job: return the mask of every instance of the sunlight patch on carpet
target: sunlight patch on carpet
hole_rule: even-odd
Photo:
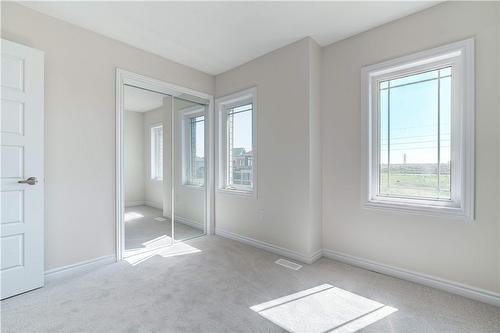
[[[397,309],[344,290],[328,284],[324,284],[319,286],[292,294],[251,307],[251,309],[272,322],[290,332],[319,332],[355,332],[384,318],[399,310]]]
[[[136,212],[126,212],[124,215],[124,221],[126,222],[137,219],[144,217],[145,216],[141,214]]]
[[[160,236],[151,240],[147,241],[141,244],[145,247],[152,246],[158,245],[156,244],[169,245],[171,242],[171,237],[170,237],[166,235],[161,235],[163,236]]]
[[[140,250],[130,253],[128,250],[127,257],[123,259],[133,266],[140,264],[156,256],[159,256],[165,258],[182,255],[191,254],[202,252],[201,250],[189,245],[185,243],[180,242],[172,245],[159,248],[152,249]]]

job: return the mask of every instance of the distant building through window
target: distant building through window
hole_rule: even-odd
[[[240,185],[252,187],[253,183],[252,170],[253,169],[251,161],[253,157],[252,150],[252,114],[253,104],[247,104],[241,106],[235,107],[229,110],[227,114],[228,156],[229,165],[228,172],[228,186]]]
[[[231,156],[232,156],[232,183],[235,184],[252,186],[252,161],[253,157],[251,151],[248,151],[244,148],[233,148]]]

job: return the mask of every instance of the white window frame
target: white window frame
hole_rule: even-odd
[[[361,180],[362,204],[364,208],[371,208],[406,213],[437,216],[455,217],[468,222],[474,220],[474,114],[475,100],[474,89],[475,85],[474,62],[474,39],[468,39],[447,45],[374,65],[363,67],[361,71],[361,115],[362,171]],[[452,67],[452,105],[451,136],[452,194],[451,200],[435,200],[394,197],[378,195],[379,159],[379,133],[378,86],[379,82],[438,68],[448,65]]]
[[[217,157],[217,191],[223,193],[229,193],[256,197],[257,195],[257,114],[257,89],[254,87],[225,96],[216,98],[215,102],[215,106],[217,117],[217,144],[216,150]],[[242,105],[252,103],[252,186],[240,185],[234,185],[228,186],[228,165],[227,142],[227,114],[228,110]]]
[[[207,119],[206,117],[205,106],[194,106],[182,110],[182,154],[182,177],[181,181],[183,186],[195,188],[200,189],[204,189],[206,181],[206,179],[202,185],[194,184],[189,182],[189,177],[191,166],[191,123],[191,119],[196,117],[203,116],[205,117],[204,124],[204,129],[206,134]],[[205,154],[206,157],[206,151]]]
[[[156,147],[156,143],[152,141],[157,139],[155,138],[154,137],[154,130],[161,127],[162,131],[162,137],[165,135],[164,130],[162,122],[158,122],[160,123],[155,123],[150,125],[149,128],[149,139],[150,137],[149,146],[150,150],[149,148],[150,153],[149,157],[150,171],[150,179],[156,181],[163,181],[163,176],[162,174],[161,177],[156,176],[156,171],[153,170],[158,168],[158,158],[157,153],[159,152],[153,151]]]

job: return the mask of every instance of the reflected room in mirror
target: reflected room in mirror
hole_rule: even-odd
[[[176,241],[189,239],[205,234],[205,127],[206,105],[203,100],[198,101],[195,97],[187,96],[176,97],[130,86],[124,86],[124,192],[125,256],[130,256],[171,245]]]

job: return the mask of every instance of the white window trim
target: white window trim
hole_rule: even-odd
[[[155,181],[163,181],[163,174],[162,177],[153,177],[153,142],[152,132],[154,128],[156,128],[161,127],[163,132],[163,123],[161,122],[156,122],[158,123],[153,123],[149,125],[149,164],[150,180]],[[163,134],[164,136],[164,131]],[[156,163],[156,158],[155,161]]]
[[[194,117],[205,116],[204,126],[206,131],[207,124],[206,117],[205,106],[196,105],[196,106],[189,107],[181,110],[182,115],[181,119],[182,123],[181,125],[182,131],[182,145],[181,149],[182,155],[182,162],[181,182],[182,186],[193,189],[204,190],[205,185],[197,185],[188,183],[188,177],[190,166],[191,145],[190,144],[190,119]]]
[[[216,162],[216,174],[217,192],[257,198],[257,172],[258,168],[257,157],[258,154],[257,149],[257,88],[253,87],[228,95],[222,97],[216,98],[215,103],[216,114],[217,118],[216,123],[217,126],[216,131],[217,135],[216,154],[217,157]],[[225,122],[224,112],[229,108],[247,101],[252,103],[252,173],[253,177],[252,181],[253,187],[241,186],[233,186],[233,188],[227,188],[227,171],[226,167],[227,161],[227,157],[225,151],[226,147]]]
[[[469,222],[474,221],[474,143],[475,97],[474,50],[473,38],[377,64],[363,67],[361,71],[361,160],[362,164],[361,185],[362,203],[363,207],[403,213],[457,218],[462,221]],[[452,129],[460,128],[452,133],[452,141],[459,143],[452,145],[452,157],[454,161],[454,167],[458,172],[459,176],[452,180],[452,187],[461,189],[451,201],[456,204],[443,204],[435,200],[431,200],[388,197],[378,196],[376,184],[378,177],[378,108],[376,104],[377,94],[372,93],[379,81],[384,80],[391,76],[398,76],[403,73],[433,66],[440,66],[444,64],[452,64],[454,73],[458,79],[453,89],[453,108]]]

